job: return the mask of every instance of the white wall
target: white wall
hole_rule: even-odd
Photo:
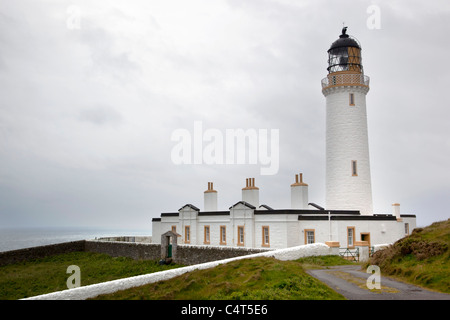
[[[356,86],[341,86],[328,89],[323,93],[326,97],[326,208],[332,210],[360,210],[361,214],[373,214],[368,139],[366,104],[366,95],[368,88]],[[357,160],[358,176],[352,176],[351,160]],[[355,101],[355,106],[349,106],[349,93],[354,93]]]
[[[185,243],[186,236],[185,232],[186,230],[185,226],[189,226],[190,230],[190,234],[189,243],[192,244],[197,244],[198,239],[198,230],[197,221],[198,211],[195,210],[188,206],[184,206],[179,212],[179,230],[177,226],[177,233],[181,235],[180,244]]]
[[[152,221],[152,243],[157,243],[158,245],[161,241],[161,234],[162,234],[160,230],[161,230],[161,222],[157,221]]]
[[[361,241],[361,233],[370,233],[370,245],[392,243],[405,236],[405,223],[409,223],[410,234],[416,226],[416,218],[408,217],[398,220],[331,220],[331,224],[328,220],[298,220],[298,215],[278,212],[272,213],[268,211],[263,214],[254,214],[251,208],[239,203],[231,208],[229,215],[222,214],[212,215],[198,215],[198,212],[188,207],[184,207],[177,216],[161,216],[161,222],[153,222],[152,233],[153,243],[160,243],[160,234],[169,230],[175,225],[178,233],[182,235],[179,239],[179,244],[184,244],[184,226],[190,226],[191,234],[190,245],[203,245],[220,246],[220,226],[226,226],[226,246],[238,246],[238,226],[244,226],[244,246],[251,248],[268,248],[275,249],[292,247],[305,244],[305,229],[311,229],[315,230],[315,243],[323,243],[330,241],[339,241],[341,247],[347,247],[347,227],[355,227],[355,233],[354,241]],[[262,237],[262,226],[269,226],[270,243],[268,247],[263,246]],[[204,239],[204,228],[207,224],[210,229],[210,244],[205,244]]]

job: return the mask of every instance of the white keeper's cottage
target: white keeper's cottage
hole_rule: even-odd
[[[373,214],[366,106],[366,95],[369,90],[369,77],[364,75],[361,54],[361,47],[356,39],[348,35],[346,26],[337,40],[333,42],[328,52],[328,75],[322,81],[322,92],[326,99],[326,209],[308,201],[308,184],[304,183],[302,173],[295,175],[295,180],[291,185],[291,209],[275,209],[259,202],[259,191],[254,178],[246,178],[246,186],[242,188],[242,200],[234,204],[226,211],[217,211],[218,192],[214,190],[212,182],[208,182],[208,187],[204,194],[204,211],[191,204],[186,204],[176,212],[162,213],[160,217],[152,219],[152,238],[154,243],[159,243],[162,234],[170,230],[180,234],[179,242],[183,244],[225,246],[241,246],[255,248],[283,248],[319,242],[337,244],[341,247],[353,248],[358,241],[367,241],[369,246],[392,243],[410,233],[416,226],[416,216],[411,214],[400,214],[400,204],[393,204],[393,214]]]

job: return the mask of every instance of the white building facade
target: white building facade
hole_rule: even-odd
[[[229,246],[240,246],[252,248],[284,248],[313,243],[337,242],[340,247],[353,248],[357,242],[364,241],[370,245],[389,244],[409,234],[416,226],[416,216],[411,214],[400,214],[400,204],[393,204],[393,214],[373,214],[366,104],[366,95],[369,90],[369,78],[364,75],[361,59],[361,47],[357,40],[347,35],[345,27],[338,39],[333,43],[328,51],[328,76],[322,80],[322,92],[326,98],[326,209],[308,202],[308,184],[304,183],[302,173],[295,176],[295,182],[291,184],[291,207],[287,209],[273,209],[266,205],[260,205],[259,191],[254,178],[246,178],[246,186],[242,188],[242,199],[224,211],[217,211],[217,202],[218,192],[214,190],[212,181],[208,183],[208,188],[204,193],[204,211],[190,204],[185,205],[176,212],[163,213],[152,221],[152,238],[154,243],[159,243],[161,234],[171,230],[180,234],[179,244]]]
[[[161,214],[160,218],[152,218],[152,238],[154,243],[159,243],[161,234],[169,230],[175,231],[182,236],[178,243],[196,245],[229,246],[240,246],[254,248],[270,248],[279,249],[313,243],[338,242],[341,247],[354,248],[356,241],[367,241],[369,246],[392,243],[410,233],[416,226],[416,216],[409,214],[400,214],[400,204],[393,204],[393,214],[385,214],[363,215],[357,210],[326,210],[321,208],[305,209],[292,208],[288,209],[273,209],[266,205],[255,206],[248,202],[241,200],[232,206],[226,211],[203,211],[191,204],[187,204],[175,212]],[[249,185],[247,180],[247,185],[243,189],[243,197]],[[259,194],[253,194],[254,199],[259,199]],[[205,194],[205,198],[209,196],[209,187]],[[300,197],[297,193],[291,193],[291,196]],[[301,200],[307,201],[302,193]],[[253,178],[251,186],[255,188]],[[292,203],[298,203],[293,198]],[[259,188],[253,190],[259,192]]]

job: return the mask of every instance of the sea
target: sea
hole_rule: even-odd
[[[151,236],[151,230],[119,229],[84,228],[82,227],[37,227],[35,228],[0,228],[0,252],[39,246],[73,241],[82,240],[88,240],[97,239],[103,237],[128,236]]]

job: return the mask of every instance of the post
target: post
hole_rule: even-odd
[[[332,212],[328,211],[328,215],[329,227],[329,241],[332,241],[332,237],[331,224],[331,213]]]
[[[339,253],[340,243],[337,241],[327,241],[324,243],[330,247],[330,248],[331,255],[337,255],[338,257]]]
[[[369,245],[368,241],[355,241],[355,247],[358,248],[359,252],[359,262],[365,262],[369,261]]]
[[[161,236],[161,260],[165,260],[167,256],[168,247],[169,243],[170,242],[169,237],[164,234],[162,235]]]

